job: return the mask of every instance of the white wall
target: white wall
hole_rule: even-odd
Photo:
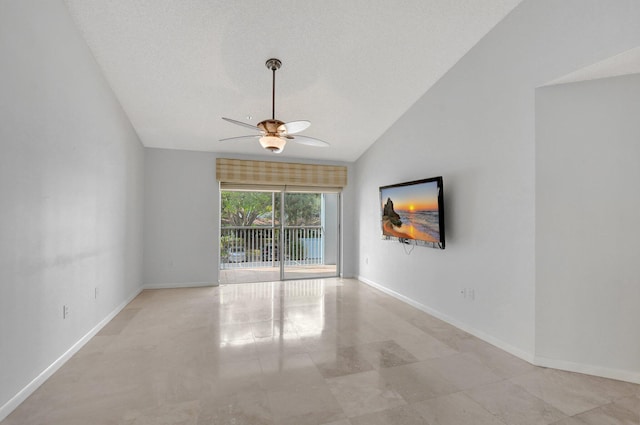
[[[144,281],[146,285],[156,287],[211,285],[217,284],[218,280],[217,270],[219,263],[217,243],[219,236],[219,202],[218,185],[215,174],[215,153],[195,152],[145,148],[145,197],[144,248]]]
[[[340,210],[339,207],[339,194],[325,194],[322,198],[322,207],[325,214],[322,215],[322,225],[324,229],[324,258],[325,264],[338,264],[338,257],[339,219]]]
[[[145,148],[145,212],[144,235],[144,280],[146,287],[165,287],[207,285],[218,284],[219,195],[215,172],[215,160],[218,155],[214,153]],[[342,252],[343,272],[345,276],[354,276],[355,242],[353,236],[353,196],[351,187],[346,187],[343,199],[343,248]],[[297,160],[280,156],[276,159],[271,156],[234,156],[239,159],[295,162]],[[347,164],[349,176],[353,173],[351,166]]]
[[[536,103],[537,126],[536,165],[536,354],[544,364],[588,372],[597,367],[612,377],[640,382],[640,263],[637,258],[640,250],[640,123],[637,116],[640,109],[640,75],[630,76],[540,88],[537,92]]]
[[[139,291],[141,277],[143,154],[140,142],[60,0],[2,0],[0,4],[0,161],[0,420],[37,384],[27,386],[95,327]],[[62,319],[63,304],[70,307],[70,318]],[[93,298],[97,286],[99,290],[98,299]]]
[[[410,301],[526,359],[533,360],[535,341],[535,88],[547,81],[594,62],[640,45],[640,2],[604,2],[597,0],[525,0],[466,55],[356,162],[357,217],[359,248],[359,277],[406,297]],[[378,186],[438,175],[444,176],[447,247],[444,251],[419,247],[406,256],[400,243],[380,240]],[[461,298],[460,288],[475,289],[475,301]]]
[[[357,235],[358,231],[357,218],[357,198],[356,171],[354,163],[342,164],[347,166],[348,178],[347,186],[343,190],[341,198],[341,216],[340,220],[341,242],[340,253],[341,259],[340,263],[342,270],[341,277],[348,278],[352,278],[357,276],[358,259],[359,249]]]

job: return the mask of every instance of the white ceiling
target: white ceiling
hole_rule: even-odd
[[[219,142],[220,138],[252,134],[250,130],[222,121],[223,116],[255,124],[271,116],[271,72],[263,65],[268,58],[277,57],[284,63],[276,76],[276,118],[286,121],[308,119],[313,125],[302,134],[325,140],[331,144],[327,149],[288,143],[282,155],[295,158],[346,161],[354,161],[474,45],[522,0],[408,0],[402,1],[362,0],[235,1],[201,0],[65,0],[74,19],[145,146],[163,148],[268,155],[255,140]]]

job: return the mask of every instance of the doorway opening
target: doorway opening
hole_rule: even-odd
[[[332,277],[339,276],[340,218],[340,192],[322,192],[279,190],[262,190],[256,186],[248,189],[220,189],[220,203],[219,280],[220,284],[261,282]]]

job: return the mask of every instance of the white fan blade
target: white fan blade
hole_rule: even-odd
[[[243,139],[253,139],[261,137],[261,135],[249,135],[247,136],[240,136],[228,138],[224,138],[219,140],[220,141],[225,141]]]
[[[287,134],[295,134],[303,131],[307,129],[311,124],[309,121],[304,120],[301,120],[297,121],[293,121],[285,123],[279,127],[279,129],[283,127],[286,131]]]
[[[327,142],[311,137],[299,135],[293,137],[293,140],[298,143],[311,146],[322,147],[326,147],[331,146]]]
[[[257,127],[257,126],[239,121],[228,118],[222,117],[222,119],[231,123],[244,127],[249,128],[254,130],[259,131]]]

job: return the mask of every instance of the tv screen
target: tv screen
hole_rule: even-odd
[[[383,237],[387,239],[396,239],[402,242],[413,243],[445,249],[443,189],[443,180],[441,176],[432,178],[380,187],[380,194],[382,217],[381,221]]]

